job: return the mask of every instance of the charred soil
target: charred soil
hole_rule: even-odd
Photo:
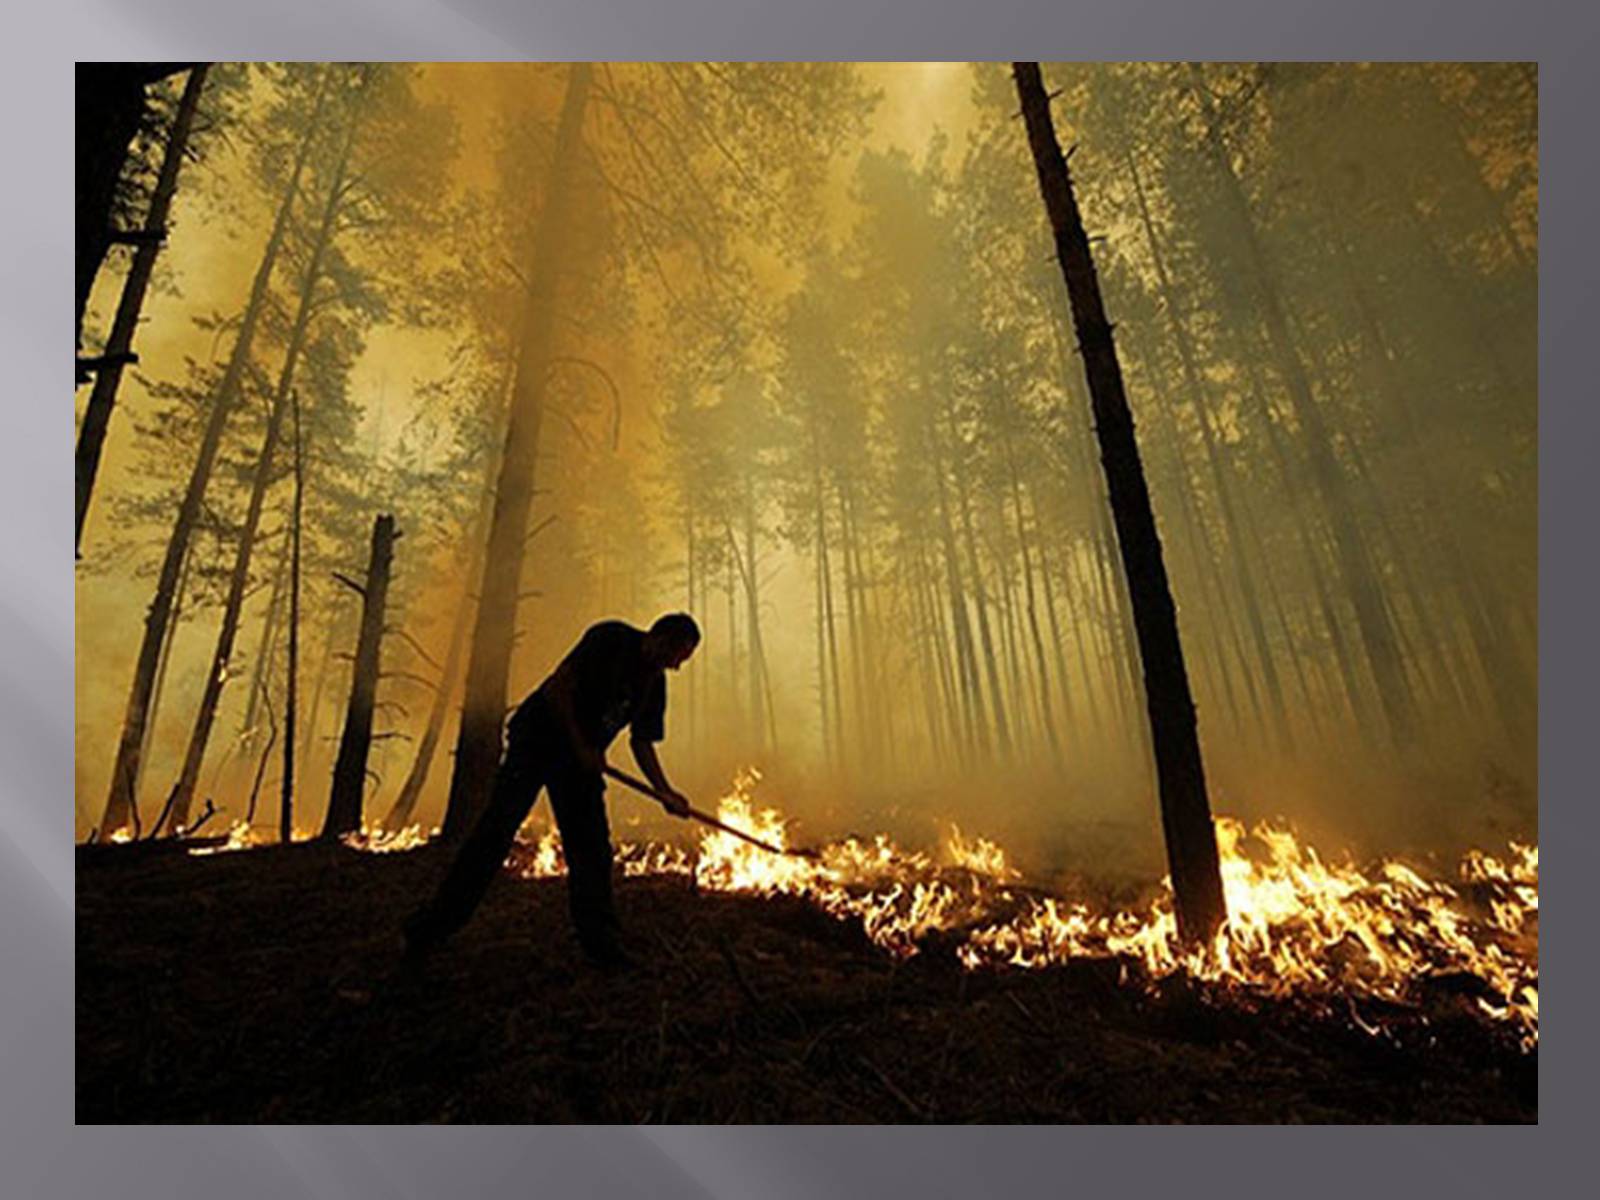
[[[1229,997],[1176,980],[1144,988],[1126,963],[1098,960],[1045,971],[964,971],[935,944],[911,959],[893,960],[853,928],[795,899],[697,893],[686,876],[619,879],[619,903],[641,968],[610,976],[584,966],[568,931],[564,881],[501,877],[471,926],[417,972],[400,969],[399,922],[434,884],[448,850],[369,855],[342,846],[303,845],[197,857],[167,848],[84,847],[77,870],[76,1110],[78,1122],[1536,1122],[1538,1058],[1472,1015],[1471,1000],[1443,982],[1425,1005],[1392,1010]]]

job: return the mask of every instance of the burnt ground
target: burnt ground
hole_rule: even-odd
[[[501,878],[470,927],[416,976],[398,971],[398,924],[444,866],[437,848],[387,856],[309,845],[198,857],[145,847],[85,847],[77,853],[76,1111],[78,1122],[1520,1122],[1537,1120],[1537,1061],[1470,1014],[1466,998],[1443,991],[1418,1008],[1224,1001],[1181,983],[1153,991],[1119,982],[1120,965],[1097,961],[1044,972],[966,973],[937,950],[896,963],[850,928],[795,900],[698,894],[685,877],[619,880],[619,905],[645,969],[607,978],[581,963],[566,927],[564,881]],[[1382,1024],[1380,1037],[1362,1032],[1355,1019]]]

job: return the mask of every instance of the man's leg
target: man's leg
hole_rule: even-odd
[[[448,938],[466,924],[506,860],[518,830],[530,810],[545,779],[539,757],[531,740],[514,737],[497,771],[490,803],[466,838],[431,903],[416,912],[406,923],[407,950],[416,955]]]
[[[568,870],[569,902],[575,931],[587,957],[606,966],[627,961],[618,941],[619,926],[615,915],[612,888],[613,854],[603,796],[604,786],[600,776],[575,770],[555,772],[550,781],[550,795]]]

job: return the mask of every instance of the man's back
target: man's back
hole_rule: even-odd
[[[651,741],[660,740],[665,700],[665,673],[646,662],[643,653],[645,632],[621,620],[605,620],[590,627],[533,695],[549,700],[553,689],[563,689],[570,699],[573,716],[581,732],[594,747],[603,750],[623,727],[633,722],[636,735]]]

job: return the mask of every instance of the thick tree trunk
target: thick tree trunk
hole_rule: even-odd
[[[362,614],[349,697],[321,839],[332,840],[361,828],[368,759],[370,748],[388,587],[396,538],[400,537],[391,514],[378,515],[373,526],[370,557],[362,592]]]
[[[1095,625],[1102,644],[1103,682],[1108,691],[1114,731],[1132,739],[1148,759],[1150,749],[1147,728],[1136,716],[1140,686],[1133,672],[1138,652],[1127,616],[1127,600],[1121,574],[1115,570],[1105,495],[1093,485],[1095,470],[1090,444],[1095,434],[1087,415],[1070,441],[1070,451],[1079,457],[1074,474],[1082,482],[1083,498],[1093,516],[1090,559],[1102,620]],[[1072,316],[1064,286],[1053,279],[1044,284],[1051,306],[1060,315],[1059,323],[1051,326],[1064,389],[1069,397],[1078,397],[1080,391],[1073,379],[1072,355],[1063,333]],[[1089,658],[1083,658],[1087,684],[1094,687],[1087,677]],[[1087,613],[1090,597],[1085,594],[1083,608]]]
[[[560,285],[565,272],[567,230],[581,164],[582,126],[591,80],[591,66],[579,62],[571,66],[556,135],[545,198],[536,223],[511,408],[486,550],[484,580],[470,644],[462,715],[443,830],[446,839],[462,838],[474,825],[486,805],[501,754],[509,672],[546,388],[550,371]]]
[[[128,271],[105,351],[106,363],[96,372],[94,385],[82,419],[75,454],[75,552],[79,546],[99,464],[124,366],[130,359],[134,337],[156,259],[165,236],[171,205],[208,68],[204,63],[190,71],[167,143],[141,238]]]
[[[213,399],[211,411],[159,571],[155,594],[147,613],[100,833],[102,841],[131,823],[139,779],[143,736],[156,666],[168,630],[178,573],[200,512],[207,485],[229,417],[237,401],[276,261],[284,240],[305,164],[318,127],[326,92],[326,68],[253,283],[230,357]]]
[[[112,224],[116,193],[131,143],[144,117],[147,86],[179,71],[203,64],[136,62],[110,63],[77,63],[75,70],[75,346],[81,345],[81,330],[86,305],[95,279],[116,234]]]
[[[1142,663],[1177,919],[1182,936],[1192,943],[1208,943],[1227,916],[1195,718],[1171,595],[1110,326],[1103,309],[1098,280],[1063,156],[1057,141],[1038,64],[1018,62],[1014,72],[1030,143],[1069,296],[1092,402],[1105,475],[1128,584]]]

